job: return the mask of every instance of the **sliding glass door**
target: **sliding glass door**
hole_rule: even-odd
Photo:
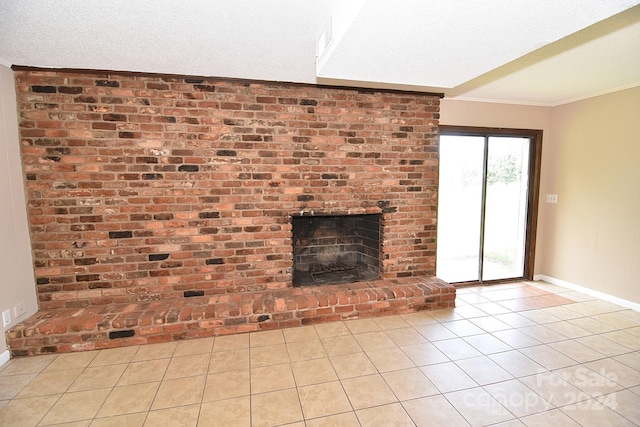
[[[533,199],[533,172],[536,137],[530,136],[455,132],[451,133],[444,132],[440,139],[440,171],[439,186],[437,276],[450,283],[471,282],[483,282],[527,277],[528,273],[528,260],[533,255],[529,252]]]

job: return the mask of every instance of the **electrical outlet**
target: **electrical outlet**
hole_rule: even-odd
[[[3,325],[4,327],[8,326],[11,322],[11,314],[10,309],[8,309],[2,312]]]
[[[25,303],[23,302],[19,302],[14,308],[14,317],[17,318],[24,315],[26,312]]]
[[[547,194],[546,197],[546,203],[558,203],[558,195],[556,194]]]

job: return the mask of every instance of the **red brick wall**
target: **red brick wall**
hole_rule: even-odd
[[[383,279],[414,276],[432,276],[435,272],[439,96],[425,94],[328,88],[314,86],[181,77],[67,72],[21,69],[16,74],[22,153],[38,296],[41,308],[70,307],[182,297],[184,291],[203,290],[206,295],[290,287],[292,278],[291,214],[383,213]]]

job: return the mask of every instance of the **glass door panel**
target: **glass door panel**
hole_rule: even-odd
[[[515,137],[498,137],[490,136],[488,140],[488,149],[486,183],[486,199],[484,217],[484,235],[482,273],[482,281],[523,277],[527,219],[529,171],[529,138]]]
[[[525,277],[525,270],[529,200],[529,167],[532,141],[530,137],[483,135],[447,135],[440,137],[440,165],[438,215],[437,277],[452,283],[481,282]]]
[[[478,281],[479,277],[481,230],[480,214],[482,210],[484,150],[484,136],[441,136],[440,147],[440,165],[438,214],[437,276],[448,282]]]

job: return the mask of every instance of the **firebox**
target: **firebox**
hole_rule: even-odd
[[[372,280],[380,278],[381,264],[381,227],[380,214],[364,214],[360,215],[342,215],[296,216],[292,217],[294,274],[293,273],[293,286],[344,283],[365,280]]]

